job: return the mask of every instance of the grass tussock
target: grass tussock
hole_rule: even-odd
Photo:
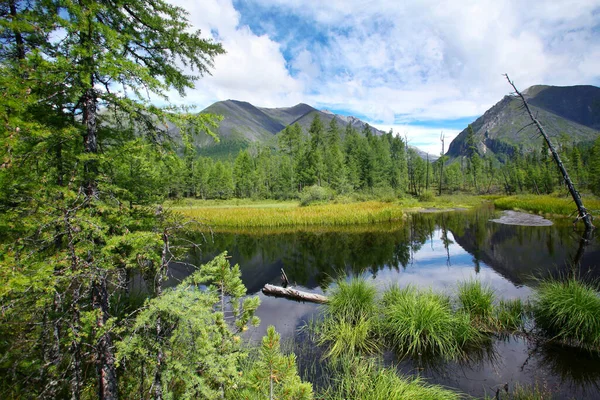
[[[472,279],[458,284],[458,299],[462,311],[469,314],[474,321],[485,326],[489,325],[492,321],[494,310],[494,293],[491,287],[484,285],[479,281]]]
[[[349,280],[338,280],[337,284],[331,292],[326,308],[326,313],[336,317],[343,318],[351,321],[356,321],[366,316],[371,316],[375,314],[376,310],[376,302],[377,288],[371,283],[364,279],[358,278],[352,278]]]
[[[496,329],[505,332],[517,332],[523,328],[526,311],[525,305],[521,299],[515,299],[507,300],[501,299],[495,309],[495,319]]]
[[[484,337],[472,324],[469,314],[462,312],[453,312],[451,305],[450,298],[429,290],[419,290],[414,287],[408,287],[403,289],[393,288],[388,290],[383,297],[383,319],[381,329],[394,348],[402,355],[417,356],[423,354],[441,357],[445,359],[456,359],[461,357],[466,346],[475,345],[482,342]]]
[[[553,338],[587,348],[600,350],[600,294],[593,288],[575,279],[571,278],[565,281],[557,281],[553,280],[541,282],[535,293],[533,303],[533,312],[536,324],[540,328]]]
[[[364,279],[353,278],[348,281],[340,279],[329,297],[329,301],[325,307],[325,318],[319,327],[318,344],[329,346],[325,356],[336,359],[346,355],[359,354],[370,354],[378,352],[380,348],[377,338],[377,322],[376,300],[377,290],[375,286]]]
[[[538,213],[568,216],[575,215],[577,209],[571,197],[559,197],[551,195],[517,195],[498,198],[494,200],[495,207],[508,210],[520,210]],[[585,205],[589,212],[595,215],[600,215],[600,199],[592,197],[588,197],[583,199]]]
[[[324,320],[319,328],[318,344],[327,346],[327,350],[324,355],[324,358],[338,359],[347,356],[362,354],[372,354],[380,352],[380,342],[377,338],[376,333],[376,319],[364,316],[359,319],[352,322],[340,317],[329,318]]]
[[[328,400],[356,399],[369,400],[398,400],[402,399],[425,400],[455,400],[463,398],[461,394],[438,385],[431,385],[426,383],[420,378],[409,378],[399,376],[394,369],[380,367],[374,361],[355,358],[346,358],[335,364],[334,378],[321,398]]]
[[[365,224],[403,220],[405,214],[403,208],[396,204],[371,201],[369,202],[345,204],[325,204],[301,207],[297,205],[291,206],[286,203],[281,205],[276,203],[269,207],[230,206],[216,207],[177,207],[173,209],[186,216],[197,220],[211,226],[234,227],[266,227],[305,226],[316,225],[327,226]]]

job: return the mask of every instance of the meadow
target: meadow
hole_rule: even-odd
[[[480,197],[459,195],[435,197],[430,201],[422,202],[411,197],[403,198],[393,202],[376,201],[354,202],[341,199],[328,202],[302,206],[296,201],[254,201],[247,199],[238,199],[223,201],[184,200],[177,202],[165,202],[166,207],[208,226],[237,228],[268,227],[342,226],[400,221],[406,217],[407,213],[422,211],[450,211],[456,209],[469,208],[480,204],[486,200]]]

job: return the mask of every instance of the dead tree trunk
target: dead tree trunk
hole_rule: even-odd
[[[578,212],[578,216],[574,223],[581,219],[584,223],[587,231],[595,228],[592,222],[592,216],[589,214],[584,206],[580,195],[574,186],[559,156],[540,122],[535,118],[525,98],[521,92],[519,92],[514,83],[509,78],[507,74],[505,74],[506,79],[513,88],[515,92],[520,98],[532,122],[536,127],[538,131],[543,137],[547,144],[560,171],[571,195],[577,207]]]
[[[263,287],[262,292],[266,295],[280,297],[284,297],[296,300],[317,303],[326,303],[330,300],[325,296],[317,294],[305,292],[290,288],[285,288],[268,284]]]

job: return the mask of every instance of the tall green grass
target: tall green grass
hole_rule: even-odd
[[[472,324],[469,314],[462,312],[453,312],[449,297],[434,292],[430,290],[420,290],[410,286],[403,289],[393,288],[388,290],[383,297],[383,319],[381,327],[382,332],[389,340],[391,345],[402,355],[418,356],[423,354],[441,357],[445,359],[456,359],[462,357],[465,346],[474,345],[483,341],[484,337]]]
[[[553,338],[580,346],[600,350],[600,294],[593,288],[575,279],[572,278],[564,281],[549,280],[541,282],[535,292],[533,303],[533,313],[537,326]]]
[[[479,281],[472,279],[458,284],[458,298],[460,305],[462,311],[469,314],[473,320],[485,326],[489,326],[492,321],[494,310],[494,292],[488,285],[484,285]]]
[[[405,214],[403,208],[394,204],[372,201],[361,203],[312,205],[304,207],[274,204],[269,207],[248,207],[244,206],[236,207],[178,207],[173,209],[186,216],[197,220],[209,226],[228,227],[271,227],[294,226],[327,225],[331,226],[342,225],[365,224],[381,222],[399,221],[403,219]]]
[[[513,196],[502,197],[494,200],[494,206],[501,209],[516,210],[522,210],[537,213],[551,214],[567,216],[576,215],[576,206],[571,197],[558,197],[551,195],[517,195]],[[593,197],[587,197],[582,200],[588,211],[595,215],[600,214],[600,199]]]
[[[377,290],[373,284],[361,278],[353,278],[348,281],[344,280],[338,280],[329,297],[329,302],[324,306],[325,317],[319,328],[318,343],[329,347],[324,357],[331,357],[335,359],[345,355],[358,354],[368,354],[377,352],[381,349],[377,337],[377,319],[376,300]]]
[[[438,385],[431,385],[426,383],[420,378],[409,378],[399,376],[394,369],[380,367],[374,361],[357,358],[345,358],[334,364],[332,378],[329,385],[320,397],[327,400],[357,399],[366,400],[399,400],[403,399],[420,400],[455,400],[463,398],[461,394]]]
[[[326,313],[336,317],[347,319],[351,322],[356,321],[366,316],[373,316],[376,311],[376,304],[377,288],[366,280],[361,278],[352,278],[348,280],[339,279],[336,285],[332,290],[329,296],[329,301],[326,306]]]

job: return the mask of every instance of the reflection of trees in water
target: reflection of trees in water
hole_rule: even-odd
[[[383,269],[390,268],[399,271],[411,263],[413,256],[429,241],[433,242],[436,229],[445,251],[447,265],[452,264],[450,247],[454,245],[452,238],[465,250],[471,254],[474,268],[478,273],[482,261],[516,284],[528,282],[534,278],[557,273],[571,260],[576,264],[583,260],[586,241],[578,249],[572,232],[565,228],[510,226],[489,222],[495,215],[492,207],[485,207],[472,211],[441,213],[416,213],[408,215],[405,221],[393,224],[370,225],[367,229],[350,227],[328,232],[327,228],[280,232],[267,230],[252,231],[241,234],[217,233],[201,245],[202,254],[196,253],[194,263],[198,264],[227,249],[234,261],[240,264],[245,277],[256,277],[254,284],[259,286],[258,275],[263,279],[277,279],[280,273],[279,268],[283,266],[291,282],[310,287],[320,286],[324,288],[341,274],[359,275],[366,272],[376,275]]]
[[[561,379],[561,385],[568,385],[582,389],[592,394],[600,392],[600,354],[596,352],[591,352],[571,347],[563,346],[555,344],[547,344],[539,348],[539,359],[538,364],[550,370],[553,375]]]

